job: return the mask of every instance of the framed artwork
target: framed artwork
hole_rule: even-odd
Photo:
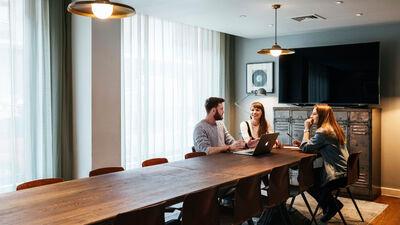
[[[265,89],[267,93],[273,93],[274,91],[274,63],[272,62],[261,62],[259,63],[248,63],[246,64],[247,78],[246,92],[251,93],[261,88]]]

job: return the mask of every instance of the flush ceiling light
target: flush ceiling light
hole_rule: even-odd
[[[84,16],[102,19],[111,19],[122,18],[131,16],[135,14],[135,9],[130,6],[124,4],[112,2],[109,0],[95,0],[93,1],[76,1],[69,4],[67,10],[71,13],[79,15]]]
[[[278,9],[282,6],[279,4],[275,4],[271,6],[275,11],[275,44],[270,48],[260,50],[256,53],[260,54],[264,54],[271,55],[275,57],[279,57],[280,55],[284,55],[296,53],[292,50],[288,49],[284,49],[280,46],[277,43],[277,9]]]

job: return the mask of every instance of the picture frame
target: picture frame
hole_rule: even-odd
[[[273,93],[274,91],[274,62],[257,62],[255,63],[247,63],[246,66],[246,92],[249,94],[261,88],[265,89],[267,93]]]

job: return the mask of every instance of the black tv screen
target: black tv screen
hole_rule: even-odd
[[[379,104],[380,97],[379,86],[379,42],[343,45],[319,47],[301,48],[295,49],[295,54],[289,55],[281,56],[279,60],[279,103],[304,104],[326,103],[334,105],[356,105]]]

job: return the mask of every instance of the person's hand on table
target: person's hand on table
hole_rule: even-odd
[[[299,147],[301,145],[301,141],[300,141],[296,139],[294,139],[293,142],[292,142],[294,146]]]
[[[235,141],[232,145],[231,143],[229,150],[231,151],[235,151],[238,150],[243,149],[245,148],[245,144],[247,144],[242,140],[237,140],[239,141]]]
[[[283,148],[283,144],[277,139],[274,146],[272,147],[277,148]]]
[[[252,139],[247,142],[247,147],[250,148],[255,148],[257,145],[259,141],[259,138],[255,139]]]

